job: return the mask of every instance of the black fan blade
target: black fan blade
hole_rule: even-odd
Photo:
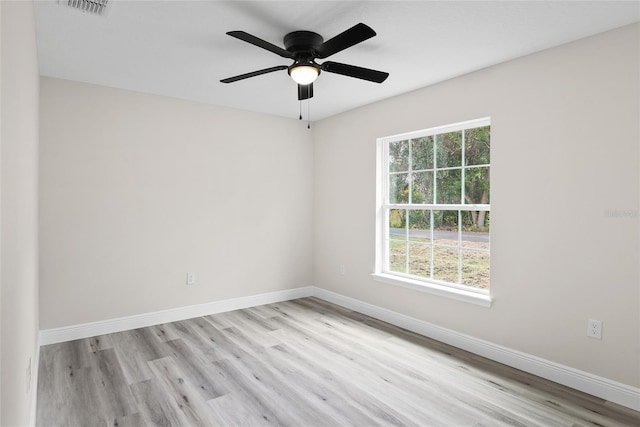
[[[313,83],[311,83],[307,85],[302,85],[298,84],[298,98],[299,100],[303,100],[308,99],[313,97]]]
[[[248,78],[253,77],[272,72],[287,69],[288,67],[284,65],[280,65],[282,66],[278,66],[264,69],[232,77],[220,80],[220,82],[225,83],[230,83]]]
[[[389,73],[355,66],[336,62],[327,61],[321,65],[321,69],[324,71],[361,79],[379,83],[383,83],[389,75]]]
[[[319,58],[326,58],[332,55],[377,35],[372,28],[362,23],[360,23],[326,41],[315,50]]]
[[[282,57],[287,58],[293,58],[293,54],[290,52],[282,48],[243,31],[231,31],[226,33],[231,36],[264,49],[274,53]]]

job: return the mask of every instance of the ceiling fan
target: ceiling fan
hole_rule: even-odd
[[[287,69],[289,74],[298,85],[298,100],[304,100],[313,97],[313,83],[322,71],[333,73],[365,80],[381,84],[388,77],[389,73],[331,61],[326,61],[321,64],[316,63],[316,59],[323,59],[364,41],[376,35],[375,31],[364,23],[360,23],[326,41],[319,34],[309,31],[296,31],[286,34],[283,39],[284,49],[243,31],[231,31],[226,34],[274,53],[284,58],[294,60],[291,66],[283,65],[263,69],[220,80],[223,83],[230,83],[268,73]]]

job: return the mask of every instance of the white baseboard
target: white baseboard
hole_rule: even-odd
[[[314,286],[297,288],[207,303],[131,316],[52,329],[41,330],[39,334],[40,345],[46,345],[139,328],[214,314],[229,311],[278,302],[311,296],[316,292]]]
[[[470,352],[612,402],[640,412],[640,388],[630,386],[499,345],[463,334],[371,304],[317,287],[298,288],[215,302],[109,320],[40,331],[39,338],[39,345],[46,345],[170,322],[272,303],[313,296],[389,323]]]
[[[598,376],[515,350],[463,334],[411,317],[320,288],[315,288],[314,296],[327,301],[417,333],[436,340],[518,369],[637,411],[640,411],[640,388],[634,387]]]

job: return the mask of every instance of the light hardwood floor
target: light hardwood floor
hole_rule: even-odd
[[[48,346],[41,348],[38,391],[37,426],[58,426],[319,426],[640,426],[640,413],[632,411],[426,338],[315,298],[306,298]]]

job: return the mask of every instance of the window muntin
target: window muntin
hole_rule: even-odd
[[[490,239],[490,122],[488,118],[380,139],[382,160],[381,164],[382,216],[380,237],[382,257],[378,259],[377,272],[482,293],[488,293],[489,283]]]

